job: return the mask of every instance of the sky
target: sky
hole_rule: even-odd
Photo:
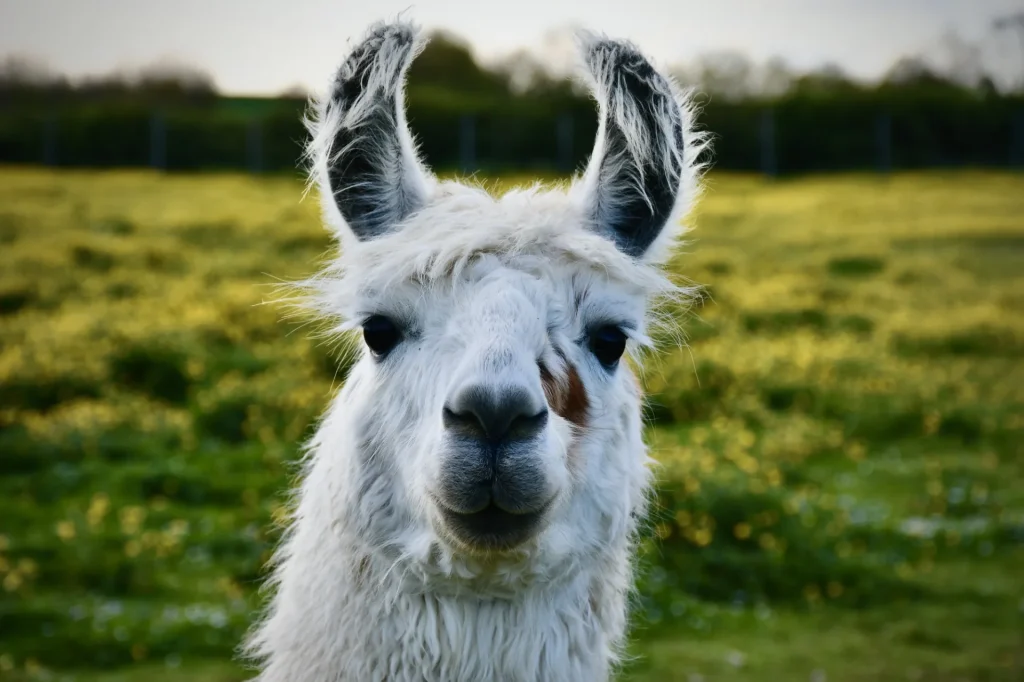
[[[581,25],[614,37],[631,39],[661,65],[684,63],[712,50],[740,50],[758,63],[778,55],[799,71],[834,62],[854,77],[871,79],[882,75],[899,57],[932,49],[943,35],[951,31],[972,42],[990,36],[993,17],[1024,10],[1022,0],[508,0],[499,3],[471,0],[0,0],[0,57],[13,54],[35,56],[57,71],[76,78],[167,61],[193,65],[211,73],[220,89],[233,94],[274,94],[296,86],[315,91],[325,87],[347,48],[373,21],[403,16],[428,29],[444,28],[465,38],[481,61],[493,60],[518,48],[543,49],[546,34]],[[1021,49],[1007,34],[994,54],[1003,68],[1021,70]],[[556,61],[563,53],[549,42],[548,55]]]

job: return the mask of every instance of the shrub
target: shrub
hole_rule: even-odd
[[[859,278],[872,276],[881,272],[885,269],[885,260],[877,257],[869,256],[849,256],[831,259],[828,263],[828,272],[833,275],[844,277]]]
[[[110,373],[114,381],[128,388],[145,394],[153,398],[172,404],[183,404],[188,398],[191,382],[186,370],[186,355],[175,349],[159,344],[131,345],[110,358]]]

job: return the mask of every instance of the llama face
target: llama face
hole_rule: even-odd
[[[342,244],[342,255],[317,283],[322,310],[343,320],[341,328],[361,331],[366,347],[339,400],[359,439],[363,482],[358,489],[384,511],[365,514],[371,544],[431,547],[438,543],[456,553],[491,554],[538,546],[551,556],[572,532],[598,545],[630,524],[625,521],[643,501],[644,457],[640,435],[639,394],[623,354],[648,342],[645,332],[652,298],[675,291],[657,268],[696,189],[695,161],[701,141],[690,132],[688,111],[672,85],[631,45],[593,37],[584,40],[584,61],[599,107],[599,134],[587,172],[564,191],[521,190],[496,199],[479,189],[438,181],[420,164],[405,123],[402,80],[421,43],[410,26],[375,26],[343,64],[327,98],[319,103],[310,153],[327,217]]]
[[[359,272],[357,289],[347,301],[346,318],[362,329],[364,354],[350,378],[363,398],[351,408],[369,451],[394,464],[388,468],[399,493],[395,495],[418,525],[453,547],[472,552],[511,549],[535,537],[571,508],[572,497],[594,472],[589,469],[587,436],[605,431],[625,408],[637,412],[639,404],[625,356],[626,349],[645,342],[645,291],[634,282],[613,277],[564,249],[557,238],[576,238],[576,249],[588,242],[630,272],[630,261],[604,238],[557,221],[571,219],[573,210],[564,196],[525,193],[495,200],[481,192],[458,192],[458,202],[442,200],[425,208],[394,234],[356,247],[349,275]],[[429,277],[388,267],[397,249],[414,257],[428,253],[443,259],[447,238],[460,259],[445,276]],[[472,235],[501,236],[509,223],[508,236],[528,234],[535,240],[516,253],[495,249],[460,251],[457,243],[472,243]],[[431,220],[436,213],[446,216],[447,228],[435,230]],[[636,459],[636,453],[621,448],[620,457]]]

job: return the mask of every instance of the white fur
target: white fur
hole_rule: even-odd
[[[690,290],[673,285],[657,267],[698,191],[696,156],[704,142],[694,131],[686,100],[673,92],[688,146],[668,152],[685,161],[673,180],[680,189],[667,226],[643,258],[625,256],[602,231],[594,205],[615,202],[620,183],[604,181],[592,169],[565,191],[531,188],[494,198],[481,189],[437,181],[420,165],[402,115],[398,115],[402,165],[366,191],[388,202],[395,191],[415,197],[387,233],[361,240],[334,200],[327,171],[347,153],[330,147],[340,125],[356,125],[371,102],[319,103],[310,155],[328,219],[342,244],[342,254],[321,275],[306,283],[315,307],[340,335],[356,329],[369,314],[384,314],[403,323],[407,338],[382,362],[363,351],[310,443],[291,526],[275,558],[273,603],[248,643],[247,653],[261,662],[260,682],[479,682],[599,682],[610,677],[619,658],[627,624],[635,530],[645,511],[650,463],[642,437],[640,388],[625,361],[609,373],[580,341],[594,324],[615,323],[627,328],[632,352],[647,344],[654,301],[663,296],[686,297]],[[513,381],[539,389],[538,360],[563,379],[572,365],[585,387],[590,409],[582,429],[553,414],[536,454],[554,500],[541,531],[514,551],[477,552],[449,534],[429,497],[447,450],[441,414],[446,398],[468,381]],[[383,53],[365,91],[399,90],[406,65]],[[627,130],[635,102],[607,102],[609,73],[591,73],[600,107],[614,106]],[[645,146],[644,130],[628,130],[634,156],[658,154]],[[370,36],[386,45],[391,31],[412,31],[410,26],[373,27]],[[603,154],[600,135],[593,160]]]

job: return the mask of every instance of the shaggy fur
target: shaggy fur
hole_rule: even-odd
[[[674,285],[658,268],[683,230],[681,222],[697,195],[702,136],[694,131],[688,100],[631,45],[591,35],[581,36],[583,65],[599,107],[600,129],[588,169],[565,190],[519,189],[496,199],[481,189],[437,180],[422,166],[405,122],[402,91],[405,70],[423,44],[414,26],[398,23],[375,25],[351,53],[310,120],[312,179],[320,187],[325,217],[341,244],[341,254],[321,275],[306,283],[314,306],[338,334],[356,330],[372,315],[384,315],[399,325],[403,340],[383,359],[363,351],[310,443],[290,529],[274,559],[273,603],[248,642],[247,653],[261,664],[260,682],[547,682],[601,682],[613,673],[626,632],[635,532],[644,513],[651,473],[642,434],[640,389],[625,360],[610,368],[600,364],[586,341],[602,325],[615,325],[629,337],[628,353],[647,345],[657,299],[686,297],[690,290]],[[539,439],[509,465],[530,468],[552,499],[535,534],[512,550],[486,552],[464,542],[447,527],[432,496],[450,470],[452,448],[440,416],[450,397],[466,385],[515,386],[551,409]]]

